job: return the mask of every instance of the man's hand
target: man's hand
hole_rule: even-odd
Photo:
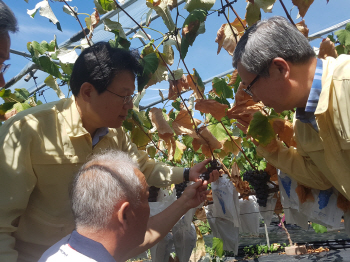
[[[180,198],[177,200],[183,201],[183,204],[189,209],[197,207],[200,204],[206,200],[206,196],[208,193],[207,187],[208,183],[208,181],[204,181],[200,180],[189,186],[187,186]]]
[[[202,162],[197,164],[190,168],[189,180],[191,181],[195,181],[196,182],[199,178],[200,174],[201,174],[207,171],[206,167],[205,167],[211,160],[212,159],[208,159],[203,161]],[[217,170],[214,170],[214,171],[210,173],[210,179],[208,180],[208,184],[209,183],[216,181],[219,178],[220,174]]]

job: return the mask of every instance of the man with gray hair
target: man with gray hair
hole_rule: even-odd
[[[3,87],[5,85],[4,74],[9,67],[11,65],[3,63],[10,58],[10,53],[9,55],[11,41],[10,40],[9,32],[10,32],[14,33],[18,31],[17,21],[13,13],[7,5],[1,0],[0,1],[0,87]]]
[[[190,209],[196,207],[206,199],[206,193],[207,181],[198,181],[187,187],[181,197],[165,210],[157,215],[149,218],[150,212],[148,201],[148,187],[145,177],[139,169],[136,163],[124,152],[111,150],[97,155],[81,167],[74,180],[71,192],[71,202],[76,228],[72,233],[55,244],[44,253],[39,262],[70,261],[101,261],[105,262],[124,261],[145,251],[154,245],[166,235],[177,221]]]
[[[350,136],[350,55],[342,55],[335,59],[331,57],[324,59],[317,59],[306,38],[286,19],[282,17],[274,17],[258,22],[247,30],[238,43],[233,55],[233,66],[237,68],[242,79],[241,88],[256,101],[261,101],[267,106],[275,109],[278,113],[296,108],[294,119],[294,137],[298,147],[286,147],[279,141],[274,140],[268,147],[257,146],[257,152],[273,165],[294,178],[300,183],[313,188],[324,190],[333,186],[342,194],[350,200]],[[240,129],[245,130],[249,123],[241,122]]]

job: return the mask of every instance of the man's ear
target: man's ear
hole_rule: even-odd
[[[85,102],[89,102],[90,101],[93,94],[96,90],[93,85],[87,82],[85,82],[81,85],[79,95]]]
[[[118,210],[117,211],[117,218],[120,224],[123,224],[121,225],[126,226],[127,223],[130,215],[129,215],[131,211],[130,203],[128,202],[123,202],[120,206]]]
[[[269,72],[270,76],[275,77],[278,79],[284,78],[284,79],[288,80],[290,75],[290,67],[287,61],[286,61],[282,58],[278,57],[273,59],[270,67]]]

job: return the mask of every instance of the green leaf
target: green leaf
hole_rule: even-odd
[[[225,98],[233,98],[233,91],[227,84],[224,78],[222,78],[214,77],[213,82],[212,80],[213,86],[213,88],[215,92],[218,96],[222,96]]]
[[[241,81],[241,78],[238,74],[237,77],[236,81],[233,85],[234,92],[236,93],[238,89],[239,85]]]
[[[172,104],[172,105],[176,110],[180,111],[181,109],[180,110],[181,101],[180,103],[180,98],[177,98]]]
[[[66,63],[64,63],[60,62],[61,69],[62,69],[64,73],[70,76],[72,73],[72,69],[73,71],[74,64]]]
[[[124,121],[123,122],[123,126],[126,130],[131,131],[132,131],[132,130],[134,126],[135,125],[131,122],[127,120],[126,120]]]
[[[24,101],[28,99],[30,94],[28,90],[24,88],[20,88],[22,89],[15,89],[14,95],[18,98],[19,101]]]
[[[150,158],[154,158],[156,154],[156,150],[158,150],[153,146],[151,146],[147,148],[147,151],[150,157]]]
[[[13,108],[14,104],[16,104],[16,102],[7,102],[0,105],[0,114],[3,114],[1,115],[5,114],[5,113]]]
[[[347,23],[345,29],[336,31],[334,34],[336,35],[341,45],[344,45],[346,47],[350,47],[350,23]]]
[[[41,68],[46,72],[58,78],[61,78],[62,76],[57,65],[53,63],[49,57],[45,56],[40,56],[38,60]]]
[[[5,97],[10,97],[11,93],[12,94],[10,89],[2,89],[0,92],[0,97],[7,98]]]
[[[174,161],[177,163],[181,163],[181,161],[184,151],[186,148],[186,146],[180,142],[178,141],[176,141],[176,147],[174,155]]]
[[[247,135],[250,135],[262,145],[265,146],[269,144],[275,137],[275,134],[272,126],[269,122],[269,118],[267,116],[263,116],[261,112],[256,112],[253,117],[249,126]]]
[[[196,81],[200,91],[203,93],[204,93],[205,87],[203,82],[199,74],[196,69],[192,69],[194,70],[194,80]]]
[[[216,123],[218,124],[212,124],[207,126],[207,128],[213,135],[217,140],[221,142],[222,141],[226,139],[230,139],[230,138],[223,127],[220,123]],[[231,136],[232,134],[232,132],[230,132],[230,129],[226,127]]]
[[[133,129],[131,133],[131,139],[133,143],[135,143],[138,148],[141,149],[141,150],[146,148],[146,146],[150,141],[149,137],[142,131],[140,127],[137,127]]]
[[[143,73],[138,79],[138,92],[142,92],[143,88],[146,86],[148,82],[151,78],[153,73],[157,70],[159,62],[158,58],[156,54],[157,53],[151,53],[147,55],[141,60],[141,61],[143,68],[144,68]]]
[[[206,10],[201,9],[197,9],[193,11],[192,11],[187,18],[186,18],[182,28],[182,35],[183,35],[181,43],[181,56],[183,59],[186,57],[188,50],[190,44],[192,46],[194,41],[197,36],[197,32],[199,28],[201,23],[202,23],[206,20],[207,12]]]
[[[345,47],[342,45],[337,45],[335,48],[338,54],[338,55],[343,54],[347,54],[346,51]]]
[[[212,8],[216,1],[217,0],[188,0],[184,8],[185,9],[189,12],[191,12],[196,9],[203,9],[208,11]]]
[[[326,233],[327,231],[327,227],[324,226],[319,224],[313,223],[312,222],[312,226],[315,232],[318,233]]]
[[[260,8],[257,4],[249,2],[248,3],[246,9],[246,21],[249,26],[253,25],[255,23],[259,20],[261,20],[261,13]]]
[[[224,253],[223,246],[223,240],[219,238],[214,237],[213,240],[213,247],[212,247],[218,257],[222,257]]]
[[[334,37],[333,32],[332,34],[327,36],[334,44],[336,41],[336,39]]]
[[[101,6],[103,10],[107,11],[111,11],[116,9],[116,6],[113,0],[98,0],[99,5]]]
[[[32,41],[32,42],[31,44],[34,49],[35,50],[37,50],[42,56],[46,51],[48,49],[43,48],[37,41]]]
[[[32,107],[27,103],[21,103],[17,102],[19,103],[14,104],[13,108],[15,108],[17,112],[20,112],[30,108]]]
[[[122,37],[120,31],[116,30],[112,30],[111,32],[115,34],[115,40],[109,40],[109,44],[110,44],[112,48],[122,48],[128,50],[131,44],[131,42],[127,40],[128,39]]]
[[[187,148],[193,148],[192,145],[193,138],[189,136],[185,135],[182,137],[182,140],[184,144],[185,144]]]

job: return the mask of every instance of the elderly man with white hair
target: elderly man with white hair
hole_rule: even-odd
[[[124,261],[139,254],[148,249],[164,237],[178,220],[190,209],[197,206],[206,199],[206,193],[207,181],[202,182],[200,179],[185,190],[181,197],[165,210],[157,215],[149,218],[150,210],[148,202],[148,186],[144,176],[136,164],[126,153],[115,151],[107,151],[100,154],[94,155],[91,160],[82,166],[74,180],[71,192],[71,201],[76,227],[72,234],[65,237],[50,248],[44,253],[39,262],[70,261],[101,261],[105,262]]]

